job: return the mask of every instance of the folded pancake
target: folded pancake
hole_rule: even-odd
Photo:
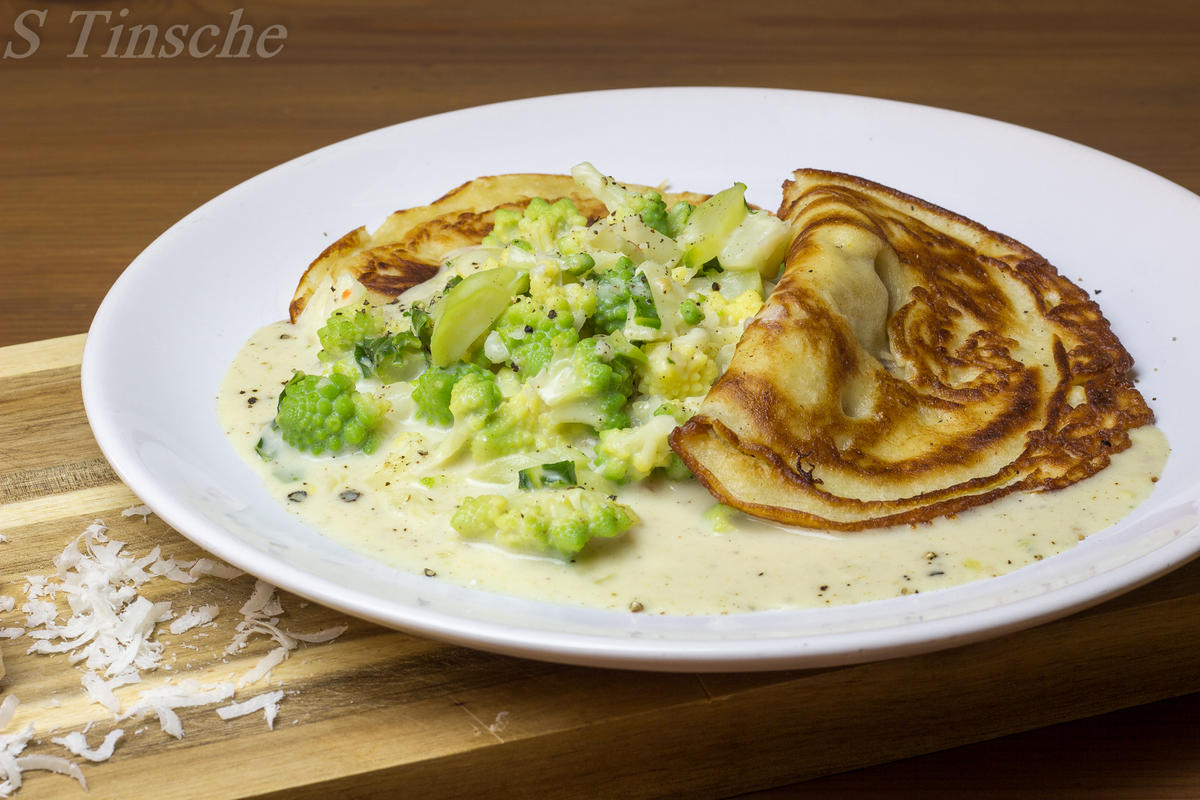
[[[843,530],[925,521],[983,504],[1017,490],[1055,490],[1096,473],[1130,443],[1128,430],[1152,422],[1154,417],[1129,377],[1133,362],[1090,297],[1029,248],[965,218],[889,188],[853,176],[801,169],[786,184],[779,214],[796,232],[779,284],[743,334],[730,365],[692,419],[672,434],[671,445],[705,486],[723,502],[755,516],[793,525]]]
[[[290,318],[294,323],[312,294],[324,279],[350,275],[367,288],[370,303],[387,304],[407,289],[434,276],[447,255],[461,248],[479,244],[493,226],[495,211],[501,208],[522,209],[537,196],[550,202],[569,197],[590,223],[608,214],[604,205],[567,175],[531,174],[509,174],[483,177],[466,182],[429,205],[397,211],[371,234],[363,226],[347,233],[324,250],[310,265],[300,280],[290,305]],[[699,204],[706,196],[687,193],[662,193],[668,205],[683,199]],[[643,192],[649,187],[626,185],[634,191]]]

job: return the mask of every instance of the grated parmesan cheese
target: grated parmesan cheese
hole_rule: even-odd
[[[178,684],[168,684],[150,689],[140,694],[136,701],[119,719],[123,720],[133,716],[141,717],[151,713],[158,717],[162,730],[178,739],[184,736],[181,722],[174,709],[208,705],[228,699],[234,695],[235,687],[231,682],[221,682],[206,686],[189,677]]]
[[[282,699],[285,693],[281,690],[258,695],[245,701],[224,706],[217,709],[218,716],[224,720],[228,720],[246,715],[263,709],[268,728],[273,730],[273,724],[278,712],[278,704]]]
[[[74,777],[86,792],[87,786],[85,778],[79,766],[61,757],[46,755],[21,755],[34,733],[34,727],[31,722],[20,732],[13,734],[0,734],[0,797],[8,797],[23,785],[23,772],[33,770],[45,770]],[[0,705],[0,731],[9,726],[19,702],[15,695],[9,694]]]
[[[140,504],[124,509],[121,513],[122,517],[141,516],[144,523],[148,518],[153,512],[151,508],[144,504]]]
[[[139,593],[144,583],[159,578],[189,585],[206,576],[229,580],[245,573],[213,559],[179,560],[163,555],[159,546],[139,558],[127,552],[124,543],[109,538],[107,525],[97,519],[53,559],[55,575],[25,575],[25,627],[0,627],[0,638],[32,638],[29,654],[60,654],[82,669],[81,684],[86,697],[112,712],[117,720],[155,716],[164,732],[178,739],[185,735],[177,709],[218,704],[233,698],[237,690],[264,679],[301,644],[329,642],[348,630],[345,624],[310,633],[295,633],[279,627],[285,612],[273,585],[258,580],[240,610],[242,618],[225,653],[240,654],[256,635],[268,638],[276,644],[237,680],[204,685],[192,678],[144,690],[125,711],[115,689],[142,681],[142,671],[172,668],[164,659],[165,645],[156,638],[162,624],[175,636],[202,626],[212,627],[221,610],[217,603],[192,607],[178,617],[167,602],[153,602]],[[87,785],[81,767],[67,758],[44,754],[22,755],[35,730],[31,723],[17,734],[0,734],[0,797],[8,797],[22,786],[22,771],[45,770],[74,777],[86,791]],[[75,755],[95,762],[109,759],[125,731],[113,728],[94,749],[87,744],[89,725],[82,730],[49,739]],[[262,710],[269,729],[273,727],[284,692],[280,689],[217,708],[218,714],[224,721]],[[12,724],[18,701],[11,693],[0,704],[0,732]],[[128,508],[121,515],[146,517],[152,512],[145,505]],[[17,600],[11,596],[0,596],[0,612],[14,611]],[[61,620],[56,598],[65,598],[70,617]],[[198,649],[193,645],[179,643],[171,646]],[[133,734],[147,730],[141,725]]]
[[[107,734],[101,744],[95,748],[89,748],[84,733],[79,731],[72,732],[63,737],[51,737],[51,742],[62,745],[76,756],[80,756],[94,762],[99,762],[107,760],[112,756],[116,742],[123,736],[124,731],[118,728],[111,731]]]
[[[219,609],[217,605],[211,604],[202,606],[195,610],[191,607],[181,616],[172,622],[168,629],[171,634],[179,635],[198,626],[211,623],[219,614]]]

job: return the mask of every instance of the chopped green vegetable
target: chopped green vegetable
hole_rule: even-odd
[[[667,440],[668,435],[676,426],[675,420],[669,415],[653,416],[646,424],[630,428],[612,429],[600,431],[599,440],[595,448],[595,467],[597,472],[607,479],[617,483],[625,483],[642,480],[657,468],[664,468],[671,464],[673,453]]]
[[[696,207],[692,203],[685,201],[680,201],[670,208],[667,215],[667,229],[665,233],[674,239],[678,239],[685,227],[688,220]]]
[[[375,377],[385,384],[411,379],[426,365],[426,354],[417,335],[408,330],[394,334],[360,340],[354,347],[354,359],[359,366],[364,377]]]
[[[518,488],[524,490],[547,488],[553,486],[572,486],[577,485],[576,471],[574,461],[565,460],[519,470],[518,477]]]
[[[736,183],[731,187],[717,193],[701,204],[692,212],[678,238],[679,243],[687,248],[684,254],[684,265],[690,269],[698,270],[711,260],[717,257],[729,236],[748,214],[744,197],[746,186],[741,183]]]
[[[587,253],[575,253],[567,257],[564,262],[564,272],[572,276],[580,276],[587,273],[595,267],[595,262],[594,257]]]
[[[353,349],[357,343],[366,338],[379,336],[384,330],[384,323],[380,313],[373,307],[361,308],[338,308],[330,316],[325,323],[316,333],[323,349],[319,356],[324,361],[336,361]]]
[[[633,311],[633,322],[642,327],[656,329],[661,328],[661,322],[647,278],[643,272],[635,270],[633,263],[628,257],[621,256],[613,267],[599,274],[595,280],[597,297],[596,312],[591,321],[594,328],[598,333],[610,333],[622,329],[629,320],[631,307]]]
[[[445,367],[463,358],[516,297],[528,289],[529,279],[528,274],[519,272],[511,267],[499,267],[471,274],[448,292],[438,307],[439,315],[435,321],[430,341],[431,362],[434,366]]]
[[[564,489],[536,489],[510,497],[492,494],[466,498],[451,518],[451,525],[463,538],[486,540],[507,548],[528,552],[551,554],[569,558],[575,556],[594,538],[612,538],[623,534],[639,521],[632,509],[596,491],[576,487]]]
[[[421,303],[414,303],[411,307],[404,311],[402,316],[407,317],[410,323],[410,330],[420,341],[424,350],[429,351],[433,325],[432,317]]]
[[[343,450],[372,452],[378,444],[378,433],[389,404],[355,388],[353,379],[339,372],[324,376],[296,372],[281,393],[275,422],[285,442],[294,448],[317,455],[325,453],[335,454]]]
[[[775,276],[788,241],[786,226],[768,212],[748,211],[740,182],[698,205],[680,201],[669,208],[659,190],[635,191],[583,163],[572,171],[577,183],[595,194],[609,214],[591,225],[571,199],[535,200],[494,211],[492,229],[480,247],[456,252],[406,307],[351,305],[333,312],[317,332],[328,375],[297,374],[283,391],[275,420],[256,448],[262,459],[275,462],[286,445],[314,454],[376,449],[386,425],[398,428],[384,460],[391,486],[442,488],[466,477],[509,487],[512,496],[488,495],[466,498],[451,521],[462,536],[528,552],[573,557],[593,538],[618,536],[638,522],[636,514],[599,489],[660,476],[679,481],[692,477],[685,463],[669,446],[668,435],[694,412],[726,363],[749,317],[761,309],[764,277]],[[474,461],[460,474],[458,460]]]
[[[570,198],[561,198],[552,204],[542,198],[533,198],[522,212],[511,209],[499,209],[495,212],[493,231],[483,240],[483,245],[492,247],[514,245],[531,252],[547,252],[555,249],[559,239],[574,228],[586,225],[587,221]]]
[[[567,298],[561,298],[555,307],[547,308],[529,296],[522,296],[513,303],[496,319],[494,328],[508,352],[510,361],[522,380],[527,380],[540,372],[556,353],[574,345],[579,338],[574,325],[574,318]]]
[[[460,363],[449,367],[432,366],[420,374],[412,383],[412,398],[415,405],[417,417],[437,426],[448,427],[454,423],[455,417],[451,402],[456,385],[466,377],[470,376],[469,386],[476,387],[478,391],[485,391],[498,400],[499,393],[495,386],[495,376],[487,370],[474,364]],[[494,396],[490,390],[482,388],[480,383],[490,383],[495,392]]]
[[[695,325],[700,323],[704,318],[704,312],[699,303],[695,300],[691,298],[687,298],[679,304],[679,315],[684,322],[690,325]]]
[[[728,533],[733,531],[734,527],[732,519],[735,514],[737,514],[737,510],[724,504],[716,503],[701,516],[711,525],[713,531],[717,533]]]

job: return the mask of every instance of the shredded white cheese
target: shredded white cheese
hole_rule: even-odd
[[[198,626],[211,623],[219,614],[219,608],[216,604],[202,605],[196,610],[191,607],[182,615],[171,623],[168,629],[171,634],[179,635]]]
[[[11,723],[20,700],[14,695],[8,694],[0,704],[0,730],[7,728]]]
[[[329,641],[344,633],[348,626],[342,625],[308,634],[296,634],[279,628],[279,618],[285,612],[275,594],[275,587],[258,579],[249,598],[240,610],[243,620],[236,626],[234,638],[224,652],[231,655],[242,652],[254,634],[264,635],[274,640],[278,646],[264,656],[237,683],[239,689],[263,679],[302,642],[320,643]]]
[[[282,646],[275,648],[257,662],[253,668],[245,673],[237,682],[237,688],[241,689],[266,677],[272,669],[284,660],[288,656],[289,648]]]
[[[165,646],[156,637],[165,622],[170,633],[178,636],[201,626],[214,627],[221,608],[216,603],[192,607],[178,617],[168,602],[153,602],[139,593],[146,582],[160,578],[190,585],[207,576],[228,580],[242,576],[242,571],[212,559],[180,560],[164,556],[158,546],[139,558],[127,552],[124,543],[109,538],[106,524],[98,519],[53,559],[55,575],[25,575],[25,627],[0,627],[0,639],[31,638],[30,654],[61,655],[82,668],[81,685],[88,698],[112,712],[116,720],[154,715],[164,733],[181,739],[185,733],[177,709],[218,704],[232,699],[238,689],[268,678],[272,670],[302,643],[330,642],[348,628],[340,625],[309,633],[286,632],[279,624],[285,613],[274,586],[258,580],[240,611],[242,615],[226,653],[239,654],[256,635],[276,644],[237,680],[204,685],[194,679],[159,685],[142,692],[124,711],[115,689],[143,681],[142,672],[172,667],[164,662]],[[8,797],[22,786],[22,771],[46,770],[74,777],[86,791],[86,782],[79,766],[65,757],[42,754],[21,754],[35,733],[31,723],[17,734],[0,734],[0,797]],[[87,746],[87,728],[49,739],[77,756],[96,762],[110,758],[124,730],[116,727],[94,748]],[[284,692],[280,689],[217,708],[218,715],[225,721],[261,710],[271,730]],[[0,733],[12,724],[19,701],[10,693],[0,703]],[[122,511],[123,517],[150,515],[150,509],[142,504]],[[14,611],[18,603],[12,596],[0,596],[0,612]],[[66,599],[70,616],[63,621],[56,599]],[[193,645],[179,643],[171,646],[198,649]]]
[[[34,733],[34,725],[28,724],[23,730],[14,734],[0,734],[0,797],[8,797],[23,785],[23,772],[31,770],[45,770],[67,775],[76,779],[84,790],[87,790],[86,780],[80,768],[69,760],[55,756],[34,754],[30,755],[21,755]],[[0,706],[0,729],[7,727],[10,723],[18,703],[15,696],[9,695]]]
[[[104,706],[114,714],[119,714],[121,709],[120,703],[113,690],[120,687],[141,681],[140,673],[134,669],[129,669],[107,680],[96,673],[85,673],[81,680],[84,690],[92,700]]]
[[[108,759],[112,756],[116,742],[123,736],[124,731],[118,728],[111,731],[107,734],[101,744],[95,748],[89,748],[84,733],[79,731],[72,732],[63,737],[51,737],[52,742],[63,746],[75,755],[80,756],[94,762],[100,762]]]
[[[150,689],[140,694],[135,702],[119,719],[124,719],[134,716],[140,717],[149,714],[153,714],[158,717],[162,730],[178,739],[184,735],[181,723],[174,709],[207,705],[228,699],[234,695],[235,687],[231,682],[221,682],[211,685],[201,685],[197,680],[189,678],[182,681],[178,684],[168,684]]]
[[[228,720],[246,715],[263,709],[268,728],[273,730],[273,724],[278,712],[278,704],[285,694],[282,690],[278,690],[258,695],[245,701],[224,706],[217,709],[218,716],[224,720]]]
[[[124,509],[121,513],[123,517],[141,516],[144,523],[148,518],[153,512],[151,508],[144,504],[140,504]]]

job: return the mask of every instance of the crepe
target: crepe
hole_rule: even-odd
[[[674,431],[670,443],[699,480],[722,502],[758,517],[792,525],[840,530],[920,522],[966,510],[1018,490],[1055,490],[1094,474],[1130,444],[1128,430],[1152,422],[1154,416],[1131,381],[1132,360],[1091,298],[1028,247],[942,208],[855,176],[799,169],[786,184],[779,214],[796,232],[779,284],[744,332],[728,368],[703,401],[696,416]]]
[[[309,266],[298,284],[289,308],[291,322],[295,322],[312,294],[325,278],[353,277],[368,290],[367,298],[373,305],[390,302],[407,289],[434,276],[447,255],[463,247],[477,245],[492,228],[497,208],[522,209],[536,196],[551,202],[569,197],[590,223],[609,213],[601,201],[566,175],[532,174],[511,174],[482,177],[466,182],[429,205],[397,211],[371,234],[363,226],[347,233],[324,250]],[[707,196],[688,193],[662,193],[669,206],[682,199],[697,204]],[[647,191],[647,186],[625,185],[635,192]]]

